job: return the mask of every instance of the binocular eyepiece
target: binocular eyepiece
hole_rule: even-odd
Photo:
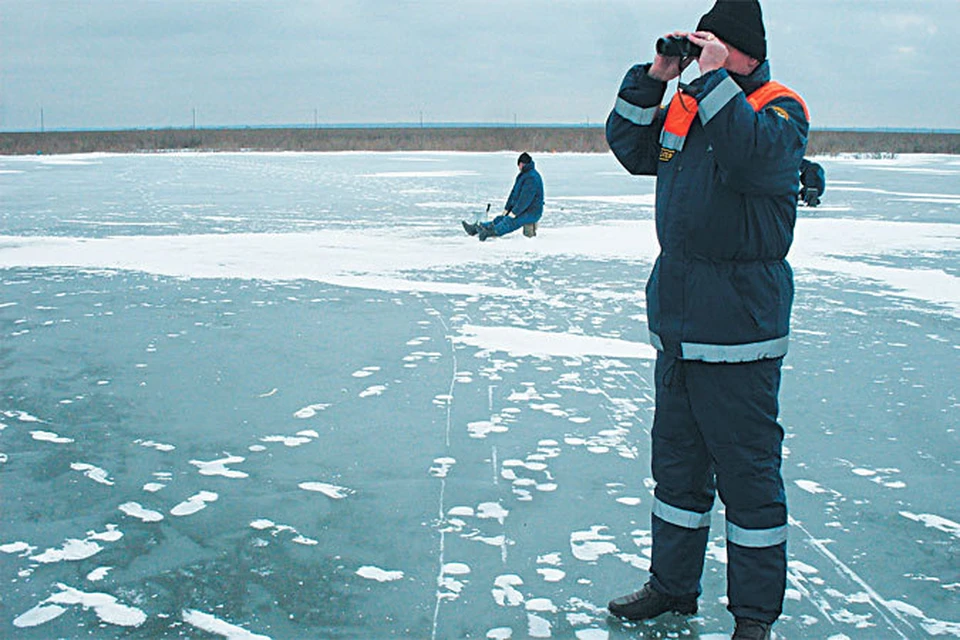
[[[685,37],[679,36],[669,36],[659,38],[656,43],[656,52],[660,55],[668,57],[698,57],[703,49],[689,40]]]

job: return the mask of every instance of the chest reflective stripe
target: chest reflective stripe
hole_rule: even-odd
[[[676,152],[680,151],[683,147],[686,136],[698,112],[698,104],[696,100],[678,91],[671,100],[660,138],[661,151],[660,156],[660,161],[669,161]]]
[[[690,96],[677,92],[671,100],[660,138],[661,149],[660,160],[667,161],[683,148],[684,142],[691,126],[698,113],[698,102]],[[800,103],[804,110],[805,115],[809,120],[809,114],[805,103],[796,92],[777,82],[770,81],[760,87],[748,96],[747,100],[757,113],[773,100],[784,97],[789,97]]]

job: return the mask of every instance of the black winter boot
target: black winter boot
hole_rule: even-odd
[[[765,623],[757,620],[745,618],[736,618],[736,626],[731,640],[771,640],[771,630],[772,624]]]
[[[648,581],[640,591],[617,598],[609,602],[608,607],[609,612],[617,617],[629,620],[642,620],[654,618],[666,612],[671,611],[679,614],[690,615],[695,614],[698,609],[696,597],[678,597],[666,595],[655,590]]]
[[[496,233],[494,229],[485,227],[480,225],[478,229],[479,237],[479,241],[484,241],[488,238],[492,237],[496,237]]]
[[[478,224],[472,224],[466,222],[466,221],[462,221],[462,225],[465,231],[468,235],[473,236],[477,235],[478,231]]]

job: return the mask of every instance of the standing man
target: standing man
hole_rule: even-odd
[[[479,240],[484,241],[489,237],[506,235],[527,224],[535,224],[542,216],[544,201],[544,192],[542,178],[535,168],[535,164],[528,152],[523,152],[518,159],[519,172],[504,208],[504,212],[492,221],[472,224],[462,221],[463,228],[470,236],[479,235]]]
[[[610,613],[631,620],[651,619],[667,611],[695,614],[715,492],[726,506],[728,608],[736,619],[735,639],[765,640],[781,612],[786,580],[787,507],[780,468],[783,431],[777,420],[781,365],[787,349],[793,290],[792,271],[785,258],[792,243],[798,195],[798,177],[809,130],[807,108],[798,94],[771,80],[761,8],[757,0],[718,0],[692,33],[677,32],[668,36],[683,45],[695,45],[691,54],[659,52],[652,63],[632,67],[623,81],[605,129],[610,148],[629,173],[656,175],[656,228],[661,250],[646,286],[649,338],[658,351],[655,373],[656,407],[652,432],[652,471],[656,484],[652,514],[653,545],[649,580],[640,591],[610,601]],[[696,59],[701,75],[675,95],[667,109],[660,106],[668,83]]]

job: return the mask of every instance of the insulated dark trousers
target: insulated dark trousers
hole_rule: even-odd
[[[536,222],[540,219],[540,215],[529,213],[513,217],[502,215],[496,216],[492,221],[478,223],[483,227],[493,230],[497,236],[502,236],[512,232],[520,228],[525,224],[531,224]]]
[[[780,471],[783,430],[777,421],[782,358],[735,364],[680,360],[660,352],[656,364],[656,406],[652,436],[652,472],[656,483],[652,522],[653,550],[651,562],[652,584],[658,591],[675,596],[699,596],[712,508],[716,491],[726,507],[728,609],[737,617],[745,617],[773,623],[781,613],[786,577],[786,546],[787,512],[784,487]]]

